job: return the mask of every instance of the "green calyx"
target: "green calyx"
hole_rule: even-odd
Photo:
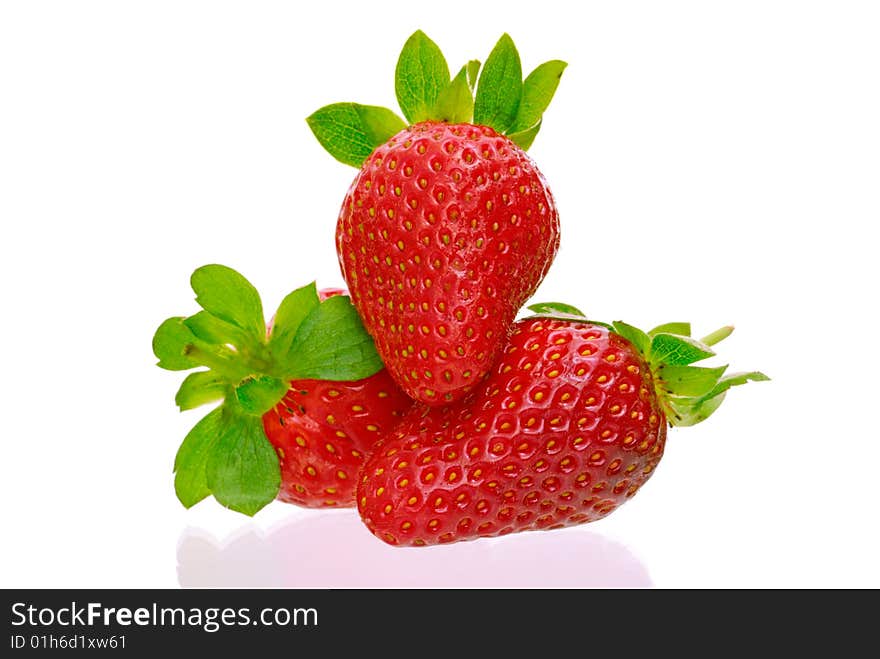
[[[175,459],[175,487],[179,500],[188,508],[211,494],[223,505],[251,516],[276,497],[280,484],[280,470],[277,457],[263,430],[261,416],[278,404],[286,394],[291,380],[308,378],[343,381],[363,379],[384,367],[348,296],[336,296],[320,301],[314,282],[294,291],[281,302],[270,331],[266,329],[262,304],[256,289],[237,271],[221,265],[208,265],[195,270],[190,281],[202,310],[188,317],[170,317],[158,327],[151,346],[161,368],[176,371],[198,369],[186,376],[174,399],[182,411],[221,401],[220,405],[201,420],[186,437]]]
[[[543,115],[554,95],[567,63],[553,59],[540,65],[523,80],[520,56],[510,36],[503,34],[482,66],[479,60],[468,61],[453,78],[441,49],[419,29],[405,43],[395,69],[395,90],[399,106],[406,121],[387,108],[351,103],[336,103],[321,108],[307,118],[308,124],[322,146],[337,160],[359,168],[373,150],[410,124],[429,121],[486,125],[507,136],[524,150],[530,147],[541,127]]]
[[[690,323],[679,322],[663,324],[647,332],[620,321],[606,323],[589,320],[575,307],[559,303],[542,303],[527,307],[539,315],[576,322],[587,322],[605,327],[632,343],[650,365],[659,402],[671,426],[691,426],[708,418],[721,404],[729,388],[751,381],[768,381],[769,377],[757,371],[728,374],[726,365],[717,367],[694,366],[694,364],[716,355],[711,347],[728,337],[733,331],[733,326],[725,326],[698,340],[692,337]]]

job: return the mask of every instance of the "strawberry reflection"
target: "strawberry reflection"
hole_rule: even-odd
[[[181,536],[177,551],[179,584],[186,587],[303,587],[307,588],[530,587],[650,587],[652,583],[645,567],[625,546],[583,528],[527,533],[442,546],[413,549],[392,548],[374,538],[351,511],[335,511],[306,516],[297,514],[264,532],[251,523],[221,542],[201,529],[187,528]]]

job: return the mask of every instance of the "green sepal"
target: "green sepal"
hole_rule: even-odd
[[[196,339],[191,330],[186,326],[184,317],[173,317],[163,321],[157,329],[152,340],[152,347],[154,355],[160,360],[157,364],[160,368],[174,371],[187,370],[201,365],[189,353],[188,348]]]
[[[217,317],[206,311],[201,311],[186,318],[184,324],[188,327],[195,337],[207,343],[218,345],[232,345],[241,346],[254,341],[246,333],[239,328]]]
[[[293,340],[284,370],[293,379],[318,379],[336,381],[349,381],[367,378],[385,367],[376,351],[373,340],[364,328],[361,320],[348,296],[335,296],[325,300],[303,320]],[[334,333],[327,332],[326,327],[334,327]]]
[[[715,355],[711,348],[699,341],[689,337],[661,332],[651,337],[650,360],[655,363],[665,363],[671,365],[688,365]]]
[[[691,324],[687,322],[672,322],[662,324],[652,329],[647,334],[652,337],[660,333],[674,334],[684,336],[691,336]]]
[[[530,128],[517,132],[508,134],[508,138],[511,140],[524,150],[528,150],[533,143],[542,125],[542,121],[538,121],[535,125]]]
[[[412,124],[431,118],[436,118],[432,112],[442,92],[450,86],[450,75],[447,63],[439,47],[420,30],[416,30],[405,43],[398,60],[395,72],[395,90],[399,105],[406,119]]]
[[[217,318],[242,330],[259,342],[265,335],[265,323],[261,301],[258,293],[251,283],[235,270],[223,265],[212,264],[198,268],[191,277],[191,285],[196,295],[196,301],[206,311]]]
[[[277,360],[286,359],[289,352],[291,344],[303,320],[319,306],[320,302],[315,281],[305,286],[297,289],[287,295],[281,303],[275,315],[268,342],[269,351]]]
[[[691,366],[678,366],[666,364],[662,364],[655,370],[660,386],[668,393],[676,396],[701,397],[706,395],[713,390],[728,367],[726,366],[712,368]]]
[[[466,64],[467,80],[471,92],[474,92],[478,83],[478,78],[481,67],[481,62],[478,60],[471,60]]]
[[[241,381],[235,388],[235,396],[238,403],[245,414],[256,416],[261,416],[266,412],[275,407],[288,391],[289,387],[288,381],[269,376],[251,376]]]
[[[756,371],[746,372],[730,374],[719,379],[715,387],[707,394],[703,397],[703,401],[707,401],[715,397],[724,393],[733,386],[738,386],[746,383],[750,381],[768,381],[771,379],[763,373]]]
[[[211,370],[193,372],[186,377],[180,387],[175,397],[175,402],[181,411],[193,409],[202,405],[221,400],[225,397],[228,391],[228,384],[222,376]]]
[[[544,112],[549,105],[555,93],[562,75],[568,63],[558,60],[552,60],[542,64],[529,74],[523,82],[521,98],[515,119],[509,130],[510,135],[525,131],[534,127],[539,124]]]
[[[206,466],[223,428],[223,419],[224,411],[222,406],[211,411],[196,424],[186,436],[176,454],[174,465],[175,478],[174,483],[176,495],[182,504],[188,509],[205,498],[211,493],[207,483]]]
[[[732,386],[738,386],[751,381],[770,381],[769,377],[760,372],[748,372],[731,374],[720,378],[715,386],[706,395],[695,397],[684,397],[668,396],[665,401],[667,412],[671,425],[679,427],[691,426],[705,420],[720,407],[724,400],[727,392]]]
[[[642,354],[647,354],[650,350],[651,340],[649,336],[640,329],[630,325],[621,321],[615,321],[611,324],[615,332],[632,343]]]
[[[307,118],[308,125],[322,146],[335,158],[345,164],[359,168],[376,147],[382,144],[406,127],[406,123],[392,111],[386,108],[347,102],[332,104],[321,108]]]
[[[480,75],[476,92],[474,108],[474,123],[491,127],[502,134],[514,124],[519,107],[523,88],[521,63],[519,54],[511,37],[505,33],[498,41],[487,59]]]
[[[695,398],[667,396],[664,400],[664,411],[671,426],[682,427],[692,426],[705,420],[719,408],[725,397],[724,393],[710,399],[703,400]]]
[[[265,435],[261,419],[256,416],[237,414],[226,408],[223,415],[223,427],[219,437],[211,448],[205,471],[207,487],[219,503],[233,510],[251,516],[275,499],[280,488],[281,477],[278,456]]]
[[[574,306],[565,303],[555,302],[545,302],[541,303],[537,303],[527,306],[528,309],[538,314],[545,315],[564,315],[576,317],[584,319],[585,315],[581,310]]]
[[[462,67],[453,80],[440,92],[430,113],[431,117],[439,121],[451,123],[463,123],[472,121],[474,107],[473,92],[468,81],[467,67]]]

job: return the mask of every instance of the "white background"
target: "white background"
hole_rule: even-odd
[[[2,271],[1,586],[352,585],[431,585],[880,586],[877,479],[880,469],[877,392],[877,223],[880,217],[880,28],[876,2],[454,2],[430,3],[154,2],[4,2],[0,8],[0,267]],[[181,376],[155,368],[149,340],[161,319],[195,311],[187,277],[196,266],[217,261],[237,268],[255,283],[271,311],[286,292],[309,281],[340,285],[332,237],[337,210],[354,172],[323,153],[303,119],[320,105],[343,99],[393,106],[393,69],[400,46],[419,27],[442,46],[454,70],[472,56],[483,60],[503,30],[515,37],[527,71],[548,58],[570,63],[532,152],[556,195],[563,228],[562,249],[537,298],[569,300],[596,317],[649,326],[668,320],[692,320],[698,333],[733,322],[738,330],[720,349],[734,369],[761,368],[774,380],[733,390],[719,413],[700,427],[672,430],[662,466],[635,499],[607,519],[588,527],[422,550],[393,550],[372,539],[350,511],[323,515],[276,502],[251,521],[208,501],[186,512],[173,495],[171,464],[178,444],[199,414],[177,412],[172,399]]]

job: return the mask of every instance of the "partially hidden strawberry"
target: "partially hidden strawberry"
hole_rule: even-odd
[[[372,343],[350,301],[338,288],[318,293],[314,283],[291,292],[282,302],[267,332],[260,297],[252,285],[235,270],[215,264],[196,269],[190,281],[203,310],[189,317],[171,317],[160,325],[152,341],[159,366],[172,371],[206,367],[187,375],[175,398],[181,411],[222,400],[188,433],[175,458],[175,490],[180,501],[188,508],[212,494],[222,505],[251,516],[275,498],[310,507],[354,506],[355,474],[381,433],[389,431],[412,403],[385,371]]]
[[[518,310],[535,291],[549,269],[559,246],[559,221],[554,199],[541,173],[525,150],[531,145],[566,64],[556,59],[538,66],[523,82],[519,55],[508,34],[501,37],[482,68],[479,61],[468,62],[452,80],[442,51],[419,30],[406,42],[397,64],[395,80],[398,101],[407,122],[386,108],[347,103],[325,106],[307,119],[319,142],[337,159],[360,169],[344,200],[336,228],[337,255],[354,304],[391,375],[411,397],[436,407],[460,398],[477,385],[496,360]]]
[[[358,473],[372,446],[381,436],[393,429],[413,402],[398,388],[384,368],[377,373],[361,380],[339,382],[311,379],[293,380],[284,398],[262,417],[265,434],[278,454],[281,471],[281,488],[277,497],[283,501],[311,507],[353,506]]]
[[[550,304],[537,307],[558,317],[536,317],[517,322],[501,358],[485,381],[463,401],[441,408],[414,410],[376,449],[364,466],[358,489],[358,507],[363,520],[375,535],[391,545],[421,546],[536,529],[554,529],[601,519],[634,495],[653,473],[663,454],[668,426],[692,425],[708,417],[720,404],[730,386],[768,378],[759,372],[725,375],[725,367],[707,368],[692,365],[714,354],[709,345],[726,337],[733,328],[724,328],[699,341],[691,338],[689,324],[673,322],[646,333],[620,322],[609,325],[588,321],[572,307]]]

